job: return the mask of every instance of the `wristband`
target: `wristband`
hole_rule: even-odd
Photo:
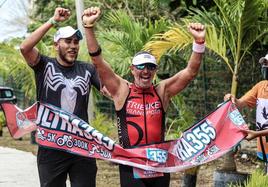
[[[88,52],[91,57],[95,57],[100,55],[102,51],[101,47],[99,45],[97,51],[93,52]]]
[[[193,43],[192,50],[197,53],[204,53],[205,51],[205,43],[203,43],[199,44],[194,41]]]
[[[55,25],[58,23],[58,22],[53,19],[53,17],[51,17],[48,21],[50,24]]]
[[[82,24],[84,28],[93,28],[95,24],[94,23],[90,24],[87,24],[83,22]]]

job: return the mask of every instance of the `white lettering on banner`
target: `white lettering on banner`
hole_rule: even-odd
[[[75,138],[73,138],[69,135],[64,134],[64,135],[57,137],[57,135],[56,133],[48,132],[44,129],[37,129],[37,138],[41,140],[39,141],[46,141],[55,143],[59,146],[63,146],[66,145],[67,147],[72,148],[73,146],[76,147],[86,150],[88,150],[88,143],[82,140]]]
[[[237,110],[234,110],[228,114],[229,116],[229,117],[235,125],[240,126],[244,124],[245,124],[245,122],[240,112],[236,109]]]
[[[48,133],[46,139],[47,141],[51,142],[55,142],[55,140],[56,134],[54,133]]]
[[[89,152],[89,156],[91,156],[95,154],[96,153],[97,153],[102,157],[107,159],[111,159],[112,157],[111,153],[105,150],[101,149],[98,145],[92,144],[91,143],[92,148]]]
[[[82,130],[77,127],[78,126],[73,126],[72,133],[73,134],[77,134],[78,132],[79,136],[83,136],[83,134]]]
[[[61,120],[60,130],[63,131],[70,132],[71,134],[72,130],[72,125],[66,121],[65,120]]]
[[[43,114],[43,118],[48,119],[46,121],[42,121],[42,126],[46,127],[50,127],[51,126],[51,122],[47,122],[47,121],[49,118],[49,110],[45,109]]]
[[[52,123],[52,126],[50,126],[54,129],[56,129],[59,122],[59,117],[60,116],[56,115],[55,114],[54,119]]]
[[[184,161],[185,161],[193,157],[204,150],[206,146],[210,144],[212,140],[216,139],[216,131],[208,120],[205,121],[197,125],[183,136],[183,137],[178,140],[176,146],[175,145],[175,150],[177,157]]]
[[[203,153],[197,156],[196,159],[195,159],[190,163],[195,164],[201,164],[203,163],[210,158],[210,156],[220,151],[220,149],[215,145],[214,145],[211,147]]]
[[[91,141],[94,140],[100,145],[106,146],[105,147],[109,150],[113,150],[114,148],[115,142],[111,139],[105,136],[85,122],[84,121],[77,118],[72,118],[72,116],[68,114],[61,111],[56,110],[48,108],[41,104],[40,105],[38,109],[38,114],[36,122],[38,124],[42,127],[48,128],[53,130],[54,129],[64,131],[87,139]],[[65,141],[60,140],[60,144]]]
[[[42,115],[44,108],[44,106],[40,105],[39,105],[37,113],[37,118],[35,122],[37,123],[35,124],[40,124],[41,120],[41,117],[44,115]]]
[[[74,139],[74,146],[81,148],[85,150],[88,150],[88,143],[84,141],[78,139]]]

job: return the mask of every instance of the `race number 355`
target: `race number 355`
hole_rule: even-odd
[[[165,163],[167,160],[168,155],[167,151],[161,149],[153,148],[148,148],[147,151],[147,158],[152,161],[154,161],[160,163]]]

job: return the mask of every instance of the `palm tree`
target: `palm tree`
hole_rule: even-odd
[[[168,28],[168,22],[163,19],[154,21],[154,23],[150,21],[144,23],[133,18],[128,15],[126,11],[122,10],[118,10],[112,12],[108,14],[104,17],[106,24],[108,23],[112,27],[108,29],[100,29],[101,31],[97,33],[101,40],[102,45],[105,45],[105,55],[113,68],[116,72],[122,76],[128,75],[129,70],[129,66],[132,58],[135,53],[143,49],[143,47],[150,39],[153,35],[157,33],[162,32]],[[109,58],[112,56],[114,58]]]
[[[221,30],[217,29],[217,33],[223,31],[224,34],[222,38],[226,43],[227,48],[229,52],[225,54],[224,61],[228,66],[233,75],[232,82],[231,93],[236,95],[237,89],[237,83],[240,66],[243,62],[247,56],[251,54],[252,47],[268,33],[268,26],[267,28],[268,21],[267,12],[268,4],[268,0],[257,0],[253,1],[249,0],[240,0],[236,1],[224,0],[214,0],[220,13],[217,18],[215,14],[213,15],[205,11],[203,12],[199,10],[195,12],[199,15],[199,20],[204,20],[206,24],[214,25],[218,28],[222,28]],[[213,51],[214,46],[211,44],[211,50]]]
[[[223,62],[228,66],[233,76],[232,81],[231,93],[236,95],[237,87],[237,83],[239,68],[247,55],[251,54],[252,46],[264,37],[268,32],[268,26],[267,28],[268,21],[267,10],[268,4],[267,0],[257,0],[253,1],[249,0],[239,0],[235,1],[229,0],[214,0],[217,8],[217,12],[209,12],[203,9],[204,10],[193,9],[190,19],[185,19],[181,21],[181,25],[177,25],[165,33],[155,35],[154,39],[146,44],[145,48],[150,50],[160,59],[161,56],[167,52],[173,52],[178,50],[182,50],[190,46],[193,41],[186,30],[186,26],[189,21],[199,21],[207,25],[206,46],[207,48],[222,58]]]
[[[186,30],[186,26],[189,21],[197,21],[205,24],[207,28],[206,39],[206,46],[209,51],[219,56],[228,67],[232,74],[231,94],[236,95],[238,77],[241,64],[245,61],[245,59],[253,50],[253,45],[260,41],[268,32],[268,18],[267,14],[268,2],[267,0],[239,0],[235,1],[231,0],[214,0],[217,10],[213,12],[209,12],[205,10],[192,9],[191,15],[188,19],[184,19],[178,24],[165,33],[163,34],[156,34],[152,40],[146,44],[145,49],[150,50],[159,60],[165,53],[172,53],[190,48],[192,41],[192,39]],[[236,170],[233,154],[225,156],[225,161],[223,165],[223,170]]]

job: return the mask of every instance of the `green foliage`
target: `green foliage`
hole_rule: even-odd
[[[147,50],[151,51],[151,52],[157,59],[158,60],[165,54],[169,52],[174,54],[178,51],[186,49],[191,43],[192,45],[192,38],[187,29],[188,20],[184,20],[179,24],[175,23],[173,27],[169,28],[171,29],[164,33],[158,33],[153,36],[151,41],[147,42],[144,48]]]
[[[132,58],[135,53],[143,49],[144,44],[149,41],[152,35],[163,31],[167,29],[169,23],[163,19],[158,20],[153,22],[149,21],[150,22],[142,22],[132,18],[128,15],[126,11],[121,10],[117,10],[110,13],[104,16],[105,22],[110,24],[110,28],[106,29],[102,29],[98,34],[102,41],[105,41],[106,50],[105,51],[105,56],[111,56],[114,58],[109,58],[109,62],[116,73],[122,76],[126,76],[129,72],[129,66]]]
[[[268,186],[268,180],[267,175],[264,174],[263,171],[259,170],[257,170],[253,172],[249,180],[248,179],[245,183],[241,184],[234,185],[232,184],[228,186],[230,187],[263,187]]]
[[[167,116],[167,120],[168,128],[166,135],[166,139],[168,140],[172,139],[176,139],[180,137],[182,132],[189,128],[192,124],[193,125],[196,119],[192,111],[190,111],[189,107],[185,104],[183,96],[179,95],[178,95],[174,97],[173,96],[171,103],[171,105],[173,106],[169,107],[176,111],[172,111],[168,110],[166,114],[170,113],[174,115],[171,115]]]
[[[58,28],[55,27],[51,28],[41,40],[38,44],[37,47],[40,51],[42,53],[48,53],[53,47],[54,42],[53,41],[53,37],[57,29]],[[40,21],[36,21],[32,23],[28,26],[28,33],[32,33],[34,31],[44,23],[45,22]]]
[[[75,10],[75,1],[71,0],[39,0],[34,2],[34,11],[32,14],[32,18],[36,19],[34,20],[38,20],[42,23],[46,22],[46,21],[54,15],[54,12],[55,8],[60,7],[67,8],[71,10]],[[71,14],[71,18],[66,22],[63,24],[72,25],[76,25],[76,16],[75,12],[72,11]]]
[[[0,111],[0,130],[2,126],[3,127],[6,123],[5,117],[3,111]]]
[[[265,13],[267,14],[267,0],[257,0],[253,1],[249,0],[240,0],[236,1],[228,0],[214,0],[217,7],[217,13],[212,14],[208,11],[194,9],[194,14],[198,15],[193,18],[206,24],[215,27],[218,38],[217,41],[226,42],[226,49],[222,48],[222,58],[227,64],[231,71],[233,75],[232,84],[232,88],[231,92],[236,96],[237,86],[237,78],[240,69],[240,65],[245,62],[246,56],[256,49],[253,48],[254,44],[258,43],[268,32],[267,26],[268,22],[267,16],[263,17]],[[212,44],[207,42],[209,47],[212,51],[220,45],[214,40]]]
[[[5,79],[5,82],[10,82],[10,83],[14,89],[20,89],[24,91],[26,96],[31,99],[34,98],[35,94],[35,88],[34,77],[33,72],[32,72],[30,67],[26,64],[18,49],[17,45],[18,41],[14,40],[7,44],[4,43],[0,44],[0,68],[3,72],[3,73],[7,75],[6,77],[2,77]]]
[[[101,7],[105,15],[111,11],[120,9],[126,11],[128,15],[129,15],[133,18],[140,19],[138,20],[143,20],[147,19],[147,21],[152,19],[154,20],[159,19],[162,15],[170,18],[173,16],[166,10],[171,8],[170,2],[173,0],[134,0],[130,1],[126,0],[84,0],[84,7],[86,8],[92,6],[96,6]],[[73,0],[38,0],[40,1],[35,1],[34,5],[34,11],[32,15],[32,19],[38,20],[43,23],[53,16],[56,7],[62,7],[67,8],[71,11],[71,15],[70,19],[62,24],[66,25],[70,25],[75,26],[76,22],[75,1]],[[109,24],[103,23],[108,26]]]
[[[192,14],[188,18],[188,22],[185,18],[180,24],[173,27],[165,33],[161,34],[156,34],[153,39],[153,40],[146,44],[146,48],[153,51],[154,54],[160,59],[162,55],[166,54],[168,52],[174,52],[183,50],[190,45],[191,41],[189,36],[186,31],[186,26],[189,21],[194,22],[198,21],[206,25],[207,29],[206,38],[206,45],[208,49],[221,57],[222,59],[227,65],[233,75],[232,89],[232,93],[236,94],[238,76],[241,64],[255,49],[253,48],[254,44],[258,43],[260,39],[264,37],[268,32],[267,26],[268,22],[267,15],[263,16],[267,10],[267,0],[258,0],[254,1],[248,0],[241,0],[237,1],[227,0],[214,0],[217,8],[215,12],[203,9],[192,9]]]
[[[111,11],[118,10],[122,10],[126,12],[132,19],[136,19],[140,21],[146,21],[157,20],[162,17],[166,17],[172,20],[173,16],[169,10],[172,8],[170,4],[173,0],[130,0],[132,1],[126,0],[98,0],[99,4],[101,5],[104,10],[105,14],[109,13]]]
[[[10,86],[11,86],[16,90],[22,91],[25,95],[24,100],[25,98],[24,104],[29,105],[28,101],[29,102],[35,100],[36,93],[35,92],[36,87],[35,83],[35,79],[33,70],[28,66],[20,52],[19,47],[23,39],[14,39],[6,43],[0,43],[0,68],[4,76],[4,82]],[[44,37],[37,45],[39,52],[46,55],[50,54],[55,55],[54,46],[49,44],[42,41],[49,41]],[[48,34],[48,36],[52,37],[53,28]],[[48,40],[52,42],[52,39]]]
[[[104,114],[99,112],[100,111],[96,111],[95,114],[95,116],[91,123],[93,124],[91,125],[99,131],[106,136],[110,137],[114,135],[116,130],[116,128],[113,124],[113,121],[107,117],[108,116]]]
[[[183,68],[184,68],[187,63],[185,55],[189,54],[187,53],[176,53],[174,54],[170,53],[166,53],[160,60],[158,69],[157,73],[157,77],[161,79],[165,79],[170,77],[174,75],[178,72]]]

